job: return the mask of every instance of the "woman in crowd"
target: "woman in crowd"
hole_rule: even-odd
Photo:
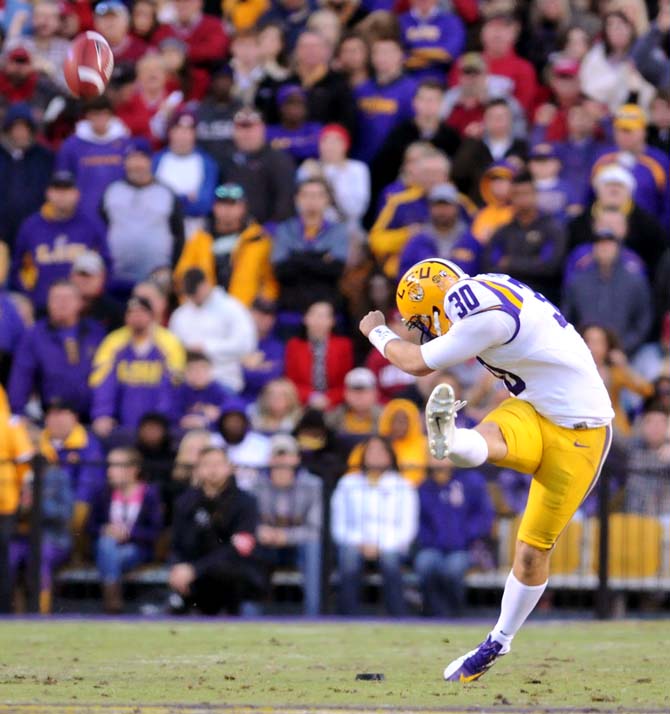
[[[295,428],[302,412],[299,395],[295,384],[287,378],[279,378],[270,381],[264,386],[258,399],[250,408],[250,418],[252,426],[256,431],[269,435],[279,432],[291,433]]]
[[[373,563],[379,566],[383,579],[382,592],[386,610],[389,615],[403,615],[406,611],[403,593],[401,566],[408,556],[409,549],[417,533],[419,508],[417,493],[399,473],[393,449],[388,441],[379,437],[372,437],[363,445],[360,466],[357,470],[344,476],[338,483],[331,501],[331,534],[336,546],[339,576],[339,607],[341,614],[351,615],[360,613],[360,594],[361,574],[365,563]]]
[[[104,611],[108,613],[119,613],[123,610],[122,575],[138,565],[151,561],[162,524],[160,500],[157,489],[141,480],[141,455],[134,447],[116,447],[109,452],[107,474],[108,486],[98,497],[93,506],[90,521],[91,534],[95,541],[95,560],[102,582]]]

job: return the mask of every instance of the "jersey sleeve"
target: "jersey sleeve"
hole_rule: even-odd
[[[468,319],[461,319],[455,323],[447,333],[421,346],[422,357],[427,366],[434,370],[445,369],[468,360],[491,347],[504,344],[510,341],[515,336],[517,329],[517,322],[503,310],[494,307],[493,309],[484,309],[472,312]]]
[[[494,310],[502,310],[507,313],[512,305],[507,305],[504,295],[500,292],[500,288],[493,289],[484,282],[476,279],[463,279],[456,282],[445,295],[444,306],[445,313],[449,320],[454,324],[464,319],[483,312]]]

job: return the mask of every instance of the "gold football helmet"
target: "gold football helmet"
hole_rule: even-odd
[[[445,314],[444,307],[445,294],[455,282],[468,275],[452,261],[436,258],[419,261],[407,271],[400,280],[396,294],[397,307],[408,329],[418,329],[422,334],[422,343],[445,334],[452,324]]]

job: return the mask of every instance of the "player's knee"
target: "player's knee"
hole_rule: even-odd
[[[540,549],[518,540],[517,545],[515,562],[518,570],[524,579],[533,579],[545,570],[549,556],[549,551]]]

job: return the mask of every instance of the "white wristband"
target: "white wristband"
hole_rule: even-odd
[[[381,325],[376,327],[369,333],[368,338],[372,345],[385,357],[385,346],[391,341],[397,339],[401,339],[400,336],[395,333],[386,325]]]

